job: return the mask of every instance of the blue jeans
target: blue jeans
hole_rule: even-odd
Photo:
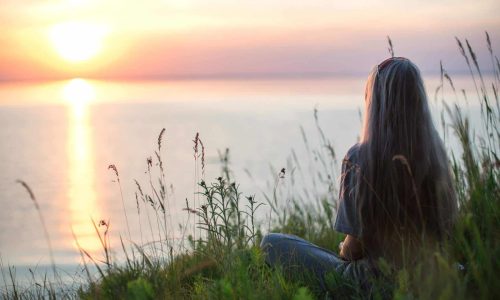
[[[265,254],[267,264],[273,267],[277,266],[281,267],[286,274],[293,276],[307,274],[311,276],[315,284],[317,284],[321,292],[328,293],[331,287],[330,279],[332,275],[336,275],[359,284],[364,287],[372,274],[371,267],[368,261],[364,259],[355,261],[347,261],[342,259],[335,253],[329,250],[322,248],[296,236],[292,235],[277,233],[272,233],[265,236],[261,243],[261,248]]]

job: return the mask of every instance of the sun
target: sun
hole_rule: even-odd
[[[106,33],[105,27],[88,23],[76,22],[59,23],[50,29],[50,38],[53,46],[58,54],[64,59],[70,62],[81,62],[89,60],[98,55],[102,48],[103,40]]]

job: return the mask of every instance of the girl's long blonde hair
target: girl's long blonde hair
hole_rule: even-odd
[[[356,202],[361,223],[361,239],[368,255],[383,256],[394,255],[394,248],[405,242],[413,243],[423,237],[442,241],[450,232],[457,210],[457,204],[452,182],[446,151],[433,123],[422,78],[416,65],[404,58],[390,58],[374,68],[369,76],[366,88],[366,107],[359,154],[358,183],[356,187]]]

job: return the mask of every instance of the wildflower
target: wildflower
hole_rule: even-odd
[[[205,168],[205,147],[201,139],[199,139],[200,144],[202,148],[201,151],[202,151],[201,156],[201,162],[202,172],[202,176],[204,176]]]
[[[194,158],[196,159],[198,156],[198,147],[200,139],[199,138],[199,133],[197,132],[195,136],[195,139],[193,140],[194,144],[193,148],[194,152]]]
[[[285,176],[285,168],[282,168],[279,174],[279,178],[282,178],[282,180]]]
[[[119,176],[116,166],[114,164],[110,164],[108,167],[108,169],[112,169],[115,173],[116,176]]]
[[[160,133],[158,137],[158,149],[160,152],[161,148],[162,138],[165,131],[165,128],[163,128]]]

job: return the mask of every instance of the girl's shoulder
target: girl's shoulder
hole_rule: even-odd
[[[363,146],[359,143],[357,143],[350,147],[345,156],[344,159],[345,160],[352,162],[357,162],[360,149]]]

